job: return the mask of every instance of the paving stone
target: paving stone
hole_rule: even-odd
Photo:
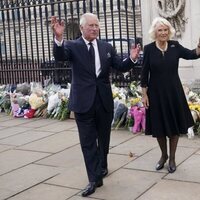
[[[45,131],[54,132],[54,133],[58,132],[65,131],[69,130],[73,128],[76,128],[76,123],[75,125],[74,120],[73,120],[67,119],[69,120],[61,121],[56,121],[56,123],[50,124],[49,124],[46,126],[40,127],[35,130]]]
[[[131,152],[132,153],[136,156],[139,156],[143,154],[157,146],[157,143],[155,139],[150,136],[138,135],[135,137],[111,149],[110,150],[111,153],[123,154],[127,155]]]
[[[7,145],[0,145],[0,153],[7,150],[12,149],[14,147]]]
[[[44,138],[53,134],[55,133],[49,132],[44,132],[36,130],[29,130],[23,133],[18,134],[11,137],[6,137],[8,138],[2,139],[0,140],[0,144],[14,145],[17,146],[23,145],[27,143],[28,143]]]
[[[129,200],[133,200],[135,199],[142,194],[146,190],[147,190],[153,186],[153,185],[159,181],[163,174],[159,173],[141,171],[137,170],[119,169],[118,171],[104,179],[104,185],[96,190],[96,192],[90,196],[92,197],[109,200],[124,200],[122,199]]]
[[[16,126],[29,123],[31,121],[28,121],[28,119],[21,118],[17,118],[11,117],[13,118],[8,119],[5,121],[1,122],[1,126],[10,127]],[[36,119],[35,119],[33,120],[38,120]]]
[[[200,151],[197,151],[196,154],[200,154]]]
[[[125,168],[138,169],[140,170],[155,171],[155,167],[157,163],[160,158],[161,154],[160,149],[158,146],[150,151],[138,158],[126,165]],[[191,148],[181,147],[178,146],[176,154],[176,162],[177,166],[186,159],[193,154],[196,150],[195,148]],[[158,171],[168,173],[167,167],[168,163],[169,162],[166,162],[165,167],[161,170]],[[178,168],[179,170],[179,167]]]
[[[78,190],[61,187],[50,185],[44,184],[40,184],[25,191],[12,198],[9,198],[9,200],[65,200],[73,196],[80,191]]]
[[[14,127],[10,127],[5,129],[1,129],[0,132],[0,139],[10,137],[8,136],[16,135],[16,134],[25,132],[31,129],[29,128],[25,128],[17,126],[17,128],[15,125]]]
[[[41,139],[25,145],[21,146],[20,149],[36,151],[45,152],[54,153],[58,152],[75,145],[79,143],[79,140],[78,135],[76,132],[68,131],[64,131],[50,136],[46,138]]]
[[[10,122],[12,120],[16,120],[11,116],[6,114],[0,113],[1,118],[0,116],[1,127],[2,126],[2,122],[5,122],[5,121]],[[3,115],[2,116],[2,114],[3,114]],[[4,124],[5,123],[3,123],[3,124]]]
[[[48,119],[38,118],[35,118],[31,119],[23,119],[28,122],[26,123],[24,123],[19,126],[22,126],[23,127],[36,128],[48,125],[53,124],[57,122],[57,120]]]
[[[58,160],[65,160],[68,155],[68,158],[65,165],[62,164],[62,168],[64,166],[68,168],[64,172],[57,176],[47,181],[47,183],[64,186],[68,187],[73,188],[83,189],[87,184],[88,183],[88,179],[86,173],[85,167],[83,159],[69,158],[70,152],[66,150],[65,157],[56,158]],[[109,172],[108,176],[109,176],[117,170],[119,169],[134,159],[127,156],[121,155],[109,154],[108,158]],[[55,156],[51,156],[48,158],[44,159],[39,162],[41,164],[51,164],[53,163],[48,160]],[[76,153],[74,154],[74,147],[73,150],[73,154],[71,155],[77,155]],[[83,157],[82,156],[79,151],[79,156]],[[49,162],[44,162],[47,161]]]
[[[162,180],[159,182],[147,191],[141,196],[136,200],[199,200],[200,198],[200,185],[195,183],[190,183],[177,181],[169,180]]]
[[[9,172],[18,168],[24,166],[40,159],[45,157],[49,155],[50,154],[44,153],[35,152],[16,150],[9,150],[0,153],[0,174],[3,174]]]
[[[195,136],[194,139],[188,139],[187,135],[182,135],[179,140],[178,145],[178,146],[189,147],[199,148],[200,146],[200,138],[199,136]]]
[[[52,177],[58,174],[59,172],[58,168],[46,166],[34,165],[31,164],[29,165],[4,175],[0,176],[0,200],[4,200],[14,195],[34,186],[39,184]]]
[[[75,168],[74,167],[82,165],[84,163],[82,154],[81,150],[80,145],[76,145],[62,151],[47,157],[37,162],[37,164],[48,165],[60,167],[71,169]]]
[[[4,112],[0,112],[0,118],[2,118],[6,116],[7,116],[9,115]]]
[[[112,131],[110,147],[110,153],[108,156],[108,166],[109,172],[108,176],[104,178],[104,185],[96,190],[96,192],[87,198],[81,197],[81,190],[87,185],[88,181],[82,153],[80,146],[77,128],[75,121],[71,120],[61,121],[49,119],[41,119],[37,118],[29,119],[19,119],[0,113],[0,200],[47,200],[59,200],[59,198],[65,200],[84,200],[88,199],[95,200],[171,200],[199,200],[200,182],[200,141],[198,136],[191,140],[188,139],[186,135],[180,137],[176,155],[177,169],[175,173],[169,174],[166,167],[157,173],[154,166],[160,157],[160,151],[156,139],[150,136],[146,136],[142,133],[136,134],[121,129]],[[129,156],[131,152],[133,157]]]
[[[179,165],[175,173],[167,175],[166,178],[167,179],[179,180],[184,181],[188,181],[193,182],[200,183],[200,172],[199,174],[200,168],[200,155],[196,155],[198,154],[194,155],[193,155],[189,158]]]
[[[70,129],[70,131],[74,131],[78,132],[78,129],[76,125],[75,127]]]
[[[126,130],[115,130],[111,132],[111,136],[110,145],[112,147],[114,147],[132,138],[136,136],[137,135],[134,135]]]
[[[81,190],[85,188],[89,181],[88,180],[86,171],[85,166],[83,162],[82,162],[77,165],[73,165],[75,166],[73,168],[66,166],[66,169],[61,173],[57,176],[47,181],[46,182],[46,183],[55,185],[62,186]]]

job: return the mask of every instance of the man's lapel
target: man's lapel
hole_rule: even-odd
[[[104,63],[106,58],[105,57],[105,47],[101,41],[97,40],[98,49],[99,51],[99,55],[101,67],[101,74],[103,72],[105,65]]]

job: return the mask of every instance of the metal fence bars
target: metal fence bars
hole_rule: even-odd
[[[71,0],[2,0],[0,3],[0,84],[14,84],[33,81],[42,82],[47,79],[52,79],[55,83],[65,84],[71,81],[71,71],[67,63],[56,63],[53,58],[52,50],[54,37],[50,25],[50,20],[53,15],[65,21],[65,39],[69,40],[74,39],[80,36],[79,25],[79,20],[81,15],[86,12],[92,12],[98,15],[101,24],[100,39],[110,42],[114,47],[122,58],[129,53],[130,46],[137,41],[141,41],[141,37],[142,33],[141,29],[140,0],[83,0],[79,1]],[[138,67],[125,78],[122,74],[114,72],[112,73],[111,80],[123,86],[133,80],[137,79],[141,67]]]

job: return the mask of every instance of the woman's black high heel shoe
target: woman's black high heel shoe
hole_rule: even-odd
[[[160,170],[164,168],[164,164],[165,164],[168,158],[168,156],[164,157],[165,158],[161,157],[161,158],[158,162],[155,168],[157,169],[155,170]]]
[[[175,162],[169,162],[168,169],[169,174],[170,173],[174,173],[176,170],[176,166]]]

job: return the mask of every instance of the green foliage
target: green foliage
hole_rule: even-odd
[[[64,121],[63,120],[70,118],[69,117],[70,113],[68,109],[68,100],[66,99],[64,100],[63,101],[62,99],[61,104],[58,110],[58,114],[56,118],[56,119]]]

